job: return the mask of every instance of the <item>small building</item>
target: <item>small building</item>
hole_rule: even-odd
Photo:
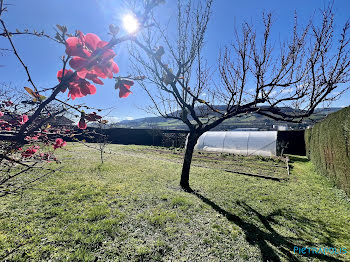
[[[64,116],[57,116],[52,119],[50,119],[47,123],[51,125],[52,126],[57,127],[62,126],[69,127],[73,125],[74,123],[75,122],[70,119]]]
[[[260,129],[258,128],[236,128],[231,131],[257,131]]]
[[[273,128],[274,130],[285,131],[289,129],[291,129],[286,125],[273,125]]]

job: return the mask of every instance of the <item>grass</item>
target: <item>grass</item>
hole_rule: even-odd
[[[293,247],[333,247],[350,249],[350,201],[343,192],[333,187],[327,179],[315,173],[313,165],[303,157],[291,156],[292,162],[291,176],[281,182],[225,172],[217,168],[230,165],[234,168],[256,172],[261,167],[271,170],[271,176],[285,176],[281,160],[252,157],[247,158],[224,154],[202,154],[196,153],[194,163],[199,164],[191,169],[191,184],[195,193],[184,193],[178,186],[181,167],[180,161],[181,151],[142,146],[131,146],[109,145],[110,154],[106,154],[106,161],[102,166],[96,151],[77,144],[71,144],[59,154],[65,165],[63,171],[52,176],[20,196],[10,196],[0,199],[0,260],[9,261],[215,261],[350,261],[350,256],[330,254],[320,255],[293,253]],[[198,165],[210,166],[205,168]]]

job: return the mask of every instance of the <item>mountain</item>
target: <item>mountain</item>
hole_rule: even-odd
[[[331,108],[317,108],[313,114],[308,118],[303,120],[303,122],[299,124],[283,122],[284,121],[277,121],[267,117],[254,113],[246,114],[239,117],[234,117],[225,121],[213,130],[230,130],[240,128],[255,128],[267,130],[273,129],[273,125],[278,125],[287,126],[294,129],[306,128],[306,127],[322,120],[329,114],[342,109],[337,107]],[[187,130],[187,126],[181,121],[174,119],[166,119],[157,115],[156,117],[149,117],[130,120],[124,120],[113,125],[114,127],[135,128],[173,129],[178,130],[178,129]],[[296,110],[286,107],[280,108],[283,112],[296,112]],[[225,111],[225,106],[221,105],[217,105],[213,107],[220,111]],[[195,109],[197,113],[204,109],[199,107]],[[214,116],[219,113],[210,112],[210,116]],[[179,111],[175,111],[173,115],[179,115]]]

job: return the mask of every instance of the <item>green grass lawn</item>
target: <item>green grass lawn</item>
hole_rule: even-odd
[[[313,165],[303,157],[291,157],[291,176],[287,176],[281,160],[255,157],[242,157],[225,154],[195,154],[190,183],[195,193],[185,193],[178,187],[181,168],[181,152],[154,147],[109,145],[108,149],[112,154],[105,154],[105,163],[101,166],[98,152],[84,146],[70,143],[66,150],[60,150],[60,157],[64,165],[63,171],[55,174],[25,192],[22,196],[9,196],[0,198],[0,260],[11,261],[210,261],[350,261],[350,255],[322,254],[300,254],[292,252],[294,247],[325,247],[346,248],[350,253],[350,202],[343,192],[333,187],[327,179],[315,173]],[[221,167],[284,178],[280,181],[224,172]]]

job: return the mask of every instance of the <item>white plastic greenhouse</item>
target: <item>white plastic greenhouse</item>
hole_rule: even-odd
[[[224,152],[245,155],[275,156],[277,155],[277,131],[210,131],[205,133],[199,138],[194,150],[199,150],[219,152]]]

